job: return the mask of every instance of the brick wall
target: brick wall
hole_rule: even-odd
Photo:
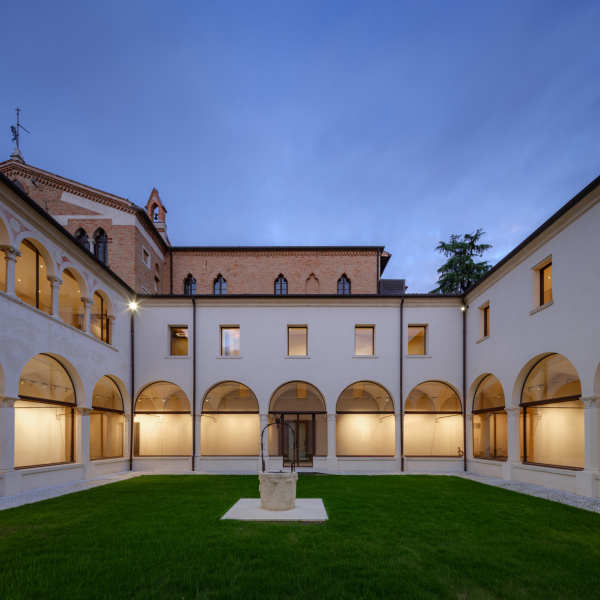
[[[288,294],[337,294],[337,282],[343,273],[351,280],[351,294],[377,294],[377,250],[350,251],[338,250],[299,251],[292,250],[254,251],[173,251],[173,293],[178,294],[183,293],[183,282],[189,272],[197,280],[197,294],[213,294],[213,280],[220,274],[227,280],[227,294],[274,294],[274,281],[280,273],[288,280]]]

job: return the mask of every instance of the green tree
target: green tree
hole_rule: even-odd
[[[441,241],[436,250],[449,259],[437,271],[439,275],[437,287],[429,293],[462,293],[486,273],[490,270],[491,266],[487,261],[475,262],[472,257],[481,257],[485,251],[491,248],[491,244],[478,244],[479,239],[486,233],[479,229],[475,233],[460,235],[451,235],[449,243]]]

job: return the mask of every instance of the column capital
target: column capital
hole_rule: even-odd
[[[106,318],[111,322],[113,322],[115,320],[116,316],[114,315],[107,315]]]
[[[467,422],[472,422],[474,416],[473,413],[467,413],[466,416]]]
[[[5,397],[0,398],[0,407],[3,408],[14,408],[15,402],[20,399],[19,398]]]
[[[327,414],[327,421],[335,421],[337,416],[337,414],[333,413],[331,414]]]
[[[90,306],[93,304],[93,300],[90,298],[81,296],[80,301],[85,305]]]
[[[47,278],[51,285],[51,287],[59,287],[63,282],[64,281],[57,276],[52,275],[48,275]]]
[[[509,415],[519,415],[519,413],[521,409],[521,407],[505,407],[505,409],[504,409],[507,413]]]
[[[584,403],[584,407],[587,409],[596,407],[600,407],[600,396],[589,396],[587,397],[581,397],[580,400]]]
[[[11,259],[16,260],[17,257],[21,256],[21,252],[16,248],[12,246],[8,245],[0,245],[0,251],[4,252],[7,259]]]
[[[74,412],[79,415],[86,416],[90,415],[93,409],[91,408],[78,406],[73,408]]]

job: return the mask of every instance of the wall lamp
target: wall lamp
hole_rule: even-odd
[[[138,306],[137,302],[133,301],[130,301],[128,307],[131,311],[133,311],[137,310]]]

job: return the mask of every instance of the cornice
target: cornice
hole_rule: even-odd
[[[242,247],[233,249],[201,248],[190,250],[179,250],[175,247],[172,248],[174,258],[179,257],[192,257],[201,255],[204,256],[208,255],[212,256],[225,257],[239,256],[240,254],[251,257],[266,256],[281,256],[298,255],[315,257],[322,256],[347,256],[351,257],[362,256],[370,256],[376,252],[375,250],[371,251],[341,251],[333,249],[311,250],[305,250],[292,247],[288,249],[275,248],[255,249],[246,248]]]

